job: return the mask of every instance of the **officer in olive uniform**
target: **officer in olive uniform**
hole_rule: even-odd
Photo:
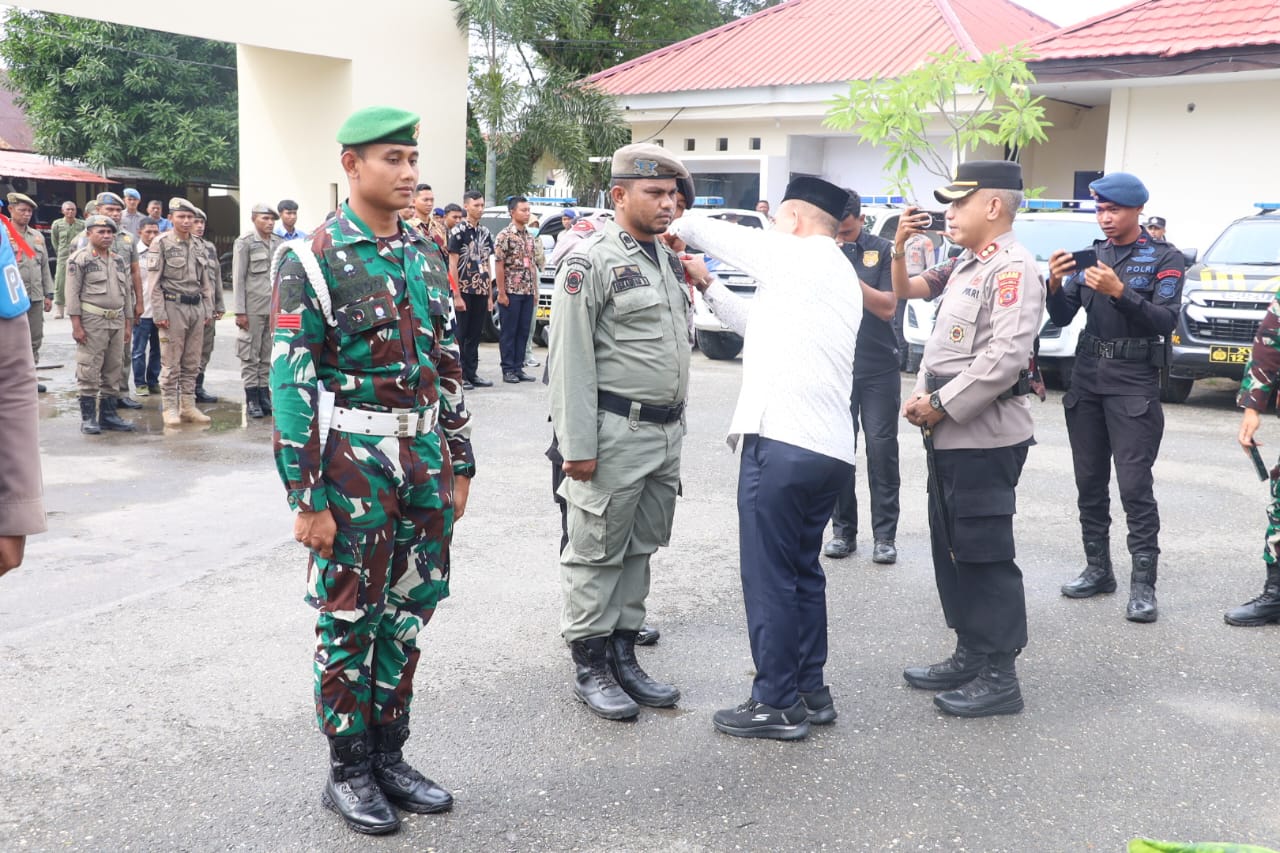
[[[208,258],[203,242],[191,233],[197,208],[185,198],[170,198],[169,209],[173,227],[157,236],[149,246],[146,263],[153,319],[160,332],[162,369],[160,378],[165,426],[177,426],[184,422],[207,424],[211,420],[195,406],[195,390],[202,352],[204,330],[213,313],[213,295],[209,287]]]
[[[271,258],[283,239],[272,232],[279,215],[269,205],[259,202],[252,207],[251,220],[255,229],[237,238],[233,251],[233,296],[237,328],[237,354],[241,362],[243,383],[245,388],[247,412],[250,417],[259,418],[272,413],[268,390],[268,377],[272,345],[270,330],[272,287],[269,272]]]
[[[73,253],[67,262],[66,307],[72,322],[73,337],[77,344],[76,369],[83,434],[98,434],[101,430],[134,431],[134,426],[118,417],[115,396],[115,379],[131,333],[134,310],[134,293],[130,281],[128,261],[111,249],[118,228],[113,218],[103,215],[92,215],[85,221],[89,245]]]
[[[1045,293],[1033,253],[1017,242],[1011,225],[1022,200],[1021,166],[1008,161],[972,161],[959,165],[954,183],[934,193],[939,202],[951,204],[946,217],[951,238],[966,250],[957,258],[909,279],[904,244],[927,225],[930,215],[909,208],[900,219],[893,251],[893,284],[898,299],[941,297],[933,333],[926,343],[916,387],[902,412],[908,421],[922,428],[929,470],[929,518],[935,576],[946,622],[957,634],[956,651],[939,664],[906,668],[904,678],[915,688],[946,691],[934,696],[935,706],[952,715],[971,717],[1017,713],[1024,707],[1014,661],[1028,639],[1022,574],[1016,563],[1012,521],[1016,488],[1029,446],[1034,443],[1028,368],[1041,321]]]
[[[51,311],[55,292],[55,281],[50,271],[47,247],[42,233],[31,227],[30,222],[37,208],[36,202],[26,195],[14,192],[7,195],[11,220],[17,231],[35,253],[34,258],[21,252],[16,253],[18,269],[31,301],[31,307],[28,314],[34,361],[39,365],[39,352],[43,337],[44,313]],[[38,392],[43,393],[47,390],[43,384],[37,384]]]
[[[1177,323],[1186,264],[1180,250],[1149,233],[1141,224],[1141,212],[1150,194],[1138,178],[1126,173],[1111,173],[1089,184],[1105,239],[1094,241],[1098,265],[1078,271],[1069,250],[1057,250],[1050,258],[1048,310],[1052,323],[1064,328],[1082,307],[1088,317],[1077,347],[1071,388],[1063,399],[1078,492],[1078,507],[1087,566],[1077,578],[1061,587],[1062,594],[1076,599],[1115,591],[1117,586],[1110,559],[1110,472],[1113,458],[1123,507],[1127,514],[1132,571],[1126,618],[1136,622],[1153,622],[1158,618],[1155,588],[1157,578],[1159,517],[1153,490],[1152,470],[1162,439],[1164,420],[1160,399],[1160,370],[1167,362],[1166,342]]]
[[[677,688],[651,680],[635,660],[635,641],[644,620],[652,554],[669,540],[677,493],[690,353],[686,321],[690,298],[679,260],[658,237],[675,215],[677,184],[690,176],[683,165],[658,145],[636,144],[621,148],[613,155],[611,196],[617,217],[563,260],[557,272],[550,333],[549,380],[553,424],[567,476],[558,490],[568,503],[568,544],[561,556],[564,606],[560,625],[576,666],[575,693],[596,714],[610,720],[637,716],[638,704],[669,708],[680,699]]]
[[[202,241],[209,262],[206,268],[209,289],[213,297],[213,316],[205,325],[201,355],[200,370],[196,378],[195,403],[216,403],[220,398],[206,391],[204,385],[206,372],[215,343],[217,323],[225,314],[225,306],[221,276],[221,269],[216,244],[204,237],[207,224],[207,217],[203,210],[197,207],[191,233]]]
[[[55,302],[58,308],[57,319],[64,317],[66,261],[70,255],[74,241],[84,231],[84,220],[77,218],[75,202],[67,201],[60,207],[64,216],[51,225],[50,231],[56,257],[55,288]]]
[[[137,315],[132,319],[135,323],[140,317],[143,305],[142,281],[137,256],[137,238],[124,229],[121,224],[124,208],[124,201],[113,192],[102,192],[90,203],[95,206],[95,213],[110,217],[117,226],[112,248],[129,266],[131,283],[134,292],[133,301]],[[120,373],[113,378],[116,401],[120,407],[128,409],[141,409],[142,405],[129,396],[129,381],[131,361],[131,351],[122,354]],[[88,245],[88,236],[82,233],[74,242],[72,251],[76,251]]]

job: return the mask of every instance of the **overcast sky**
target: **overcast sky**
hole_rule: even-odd
[[[1015,0],[1013,1],[1060,26],[1065,26],[1082,21],[1107,11],[1131,5],[1131,2],[1121,2],[1117,0]]]

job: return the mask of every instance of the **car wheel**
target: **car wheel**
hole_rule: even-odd
[[[905,369],[907,373],[915,373],[919,370],[923,355],[922,351],[913,346],[909,346],[908,353],[906,358]]]
[[[486,318],[482,334],[482,341],[489,343],[498,342],[500,337],[500,318],[498,312],[498,306],[495,300],[493,309]]]
[[[716,333],[697,330],[696,335],[698,347],[708,358],[715,360],[729,360],[735,358],[743,348],[743,339],[738,335],[731,333]]]
[[[1195,379],[1171,376],[1167,367],[1160,371],[1160,398],[1162,402],[1178,404],[1184,403],[1188,399]]]

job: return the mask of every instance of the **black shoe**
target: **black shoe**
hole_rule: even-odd
[[[851,554],[856,551],[856,543],[841,537],[835,537],[823,547],[823,556],[834,559],[842,559],[847,557]]]
[[[512,372],[503,373],[503,382],[510,384],[518,384],[522,381],[516,373]]]
[[[794,705],[786,709],[779,709],[750,699],[735,708],[717,711],[713,716],[713,724],[718,731],[736,737],[768,738],[782,740],[794,740],[806,737],[811,729],[804,701],[798,699]]]
[[[477,375],[471,377],[470,381],[472,385],[478,388],[485,388],[492,387],[494,383],[492,381],[482,378]]]
[[[82,421],[80,430],[83,434],[96,435],[102,432],[98,422],[97,409],[97,398],[89,396],[79,396],[79,402]]]
[[[246,412],[249,417],[254,418],[261,418],[265,416],[261,406],[259,395],[257,387],[245,386],[246,408]]]
[[[265,416],[271,416],[273,411],[270,393],[270,388],[266,386],[258,386],[258,394],[259,402]]]
[[[47,393],[47,388],[44,384],[38,383],[37,388],[38,393]]]
[[[134,425],[120,418],[117,412],[117,397],[102,397],[100,403],[99,425],[102,430],[130,432],[137,430]]]
[[[808,713],[808,720],[811,725],[826,725],[834,723],[839,713],[835,709],[829,686],[823,686],[818,690],[808,693],[800,692],[800,697]]]
[[[1156,622],[1158,615],[1155,587],[1157,578],[1158,556],[1154,554],[1133,554],[1132,565],[1130,598],[1126,610],[1126,619],[1134,622],[1147,623]]]
[[[195,402],[200,403],[216,403],[219,399],[218,397],[207,393],[204,388],[204,382],[205,376],[204,372],[200,372],[197,376],[195,391]]]
[[[988,663],[977,677],[957,689],[941,693],[934,697],[934,703],[938,708],[951,715],[970,718],[1019,713],[1024,706],[1013,662],[1017,652],[990,656]]]
[[[364,834],[377,835],[394,832],[401,826],[398,815],[379,786],[374,780],[367,748],[366,735],[362,734],[330,738],[330,773],[321,797],[324,806],[340,815],[351,829]]]
[[[464,379],[462,382],[462,390],[474,390],[475,386],[470,380]]]
[[[641,646],[650,646],[656,644],[661,636],[658,628],[646,624],[641,627],[637,633],[636,641],[636,645]]]
[[[1115,592],[1117,585],[1112,566],[1109,549],[1109,540],[1086,540],[1084,544],[1087,566],[1077,578],[1061,587],[1061,593],[1065,596],[1075,598],[1087,598],[1095,595]]]
[[[453,798],[450,792],[424,776],[403,760],[402,748],[409,735],[409,717],[405,715],[388,725],[372,727],[370,735],[371,750],[370,759],[374,781],[393,804],[402,809],[421,814],[444,813],[452,808]]]
[[[958,637],[956,649],[949,658],[939,663],[925,666],[907,667],[903,672],[904,679],[913,687],[929,690],[947,690],[959,687],[977,677],[987,662],[987,655],[970,649],[962,638]]]
[[[606,719],[617,720],[632,719],[638,715],[639,707],[615,680],[608,657],[608,637],[595,637],[587,639],[571,641],[570,646],[576,670],[574,693],[596,715]]]
[[[536,378],[527,374],[522,370],[518,370],[514,372],[520,382],[537,382]]]
[[[638,704],[650,707],[663,708],[675,706],[680,697],[680,691],[673,685],[657,682],[642,669],[635,656],[636,631],[616,630],[609,638],[608,646],[610,662],[615,679],[625,692]]]
[[[1280,621],[1280,566],[1268,566],[1267,579],[1262,594],[1240,606],[1228,611],[1224,616],[1225,622],[1230,625],[1252,627]]]
[[[897,555],[896,546],[894,542],[890,540],[877,540],[873,546],[872,561],[878,564],[892,564],[896,563]]]
[[[162,391],[159,385],[147,385],[148,389],[151,395],[161,395]]]
[[[124,395],[119,397],[113,398],[120,408],[132,410],[139,410],[143,408],[142,404],[127,395]]]

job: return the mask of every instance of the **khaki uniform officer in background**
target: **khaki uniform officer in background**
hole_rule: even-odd
[[[211,240],[205,239],[207,217],[203,210],[197,207],[192,227],[192,235],[201,240],[209,263],[206,267],[209,288],[213,299],[213,315],[205,325],[201,354],[200,369],[196,379],[195,402],[205,404],[218,402],[219,398],[207,392],[204,386],[206,372],[215,343],[217,322],[224,316],[225,310],[220,263],[216,246]]]
[[[35,253],[35,257],[28,256],[24,253],[15,253],[19,272],[31,301],[28,318],[34,362],[39,365],[39,352],[43,338],[44,313],[51,311],[55,290],[54,279],[50,271],[47,247],[42,234],[29,225],[37,207],[36,202],[26,195],[14,192],[7,195],[10,217],[16,229]],[[46,390],[44,385],[38,384],[37,391],[43,394]]]
[[[104,215],[92,215],[85,221],[89,245],[73,253],[67,262],[66,309],[72,323],[73,337],[77,344],[76,369],[83,434],[98,434],[101,430],[134,431],[134,426],[118,417],[116,405],[115,383],[132,329],[134,292],[131,285],[128,261],[111,249],[118,227],[113,219]],[[98,412],[99,396],[101,400],[100,418]]]
[[[279,217],[276,211],[263,202],[252,206],[251,217],[254,229],[236,240],[233,252],[233,293],[236,324],[239,329],[237,340],[237,355],[240,359],[248,413],[249,417],[260,418],[271,413],[269,393],[269,373],[272,349],[271,322],[272,283],[270,277],[271,258],[283,239],[272,232]]]
[[[131,282],[134,294],[133,300],[135,315],[132,319],[135,323],[139,320],[143,307],[142,279],[137,257],[137,238],[123,228],[122,222],[124,202],[117,194],[107,191],[97,195],[95,213],[108,216],[116,223],[116,233],[111,249],[129,265]],[[115,397],[120,407],[130,409],[141,409],[141,404],[129,397],[129,383],[131,352],[122,353],[120,371],[111,378]],[[73,252],[88,244],[87,236],[81,235],[73,246]]]
[[[675,216],[677,183],[690,177],[683,164],[657,145],[637,144],[620,148],[613,156],[611,197],[617,216],[593,239],[585,241],[563,260],[557,274],[550,339],[549,381],[553,424],[567,475],[558,492],[568,503],[568,546],[561,555],[564,604],[560,630],[571,647],[576,670],[575,694],[599,717],[622,720],[638,715],[639,705],[672,707],[681,695],[675,687],[653,681],[637,664],[634,649],[637,632],[644,623],[652,554],[669,541],[678,487],[690,353],[686,318],[690,299],[678,258],[657,238]]]
[[[168,202],[173,228],[158,235],[149,246],[146,263],[153,319],[160,332],[162,369],[160,378],[163,400],[164,424],[173,427],[185,422],[208,424],[210,419],[195,407],[195,391],[200,365],[205,325],[213,316],[213,298],[207,276],[208,257],[202,241],[191,233],[197,208],[186,199],[175,197]]]

